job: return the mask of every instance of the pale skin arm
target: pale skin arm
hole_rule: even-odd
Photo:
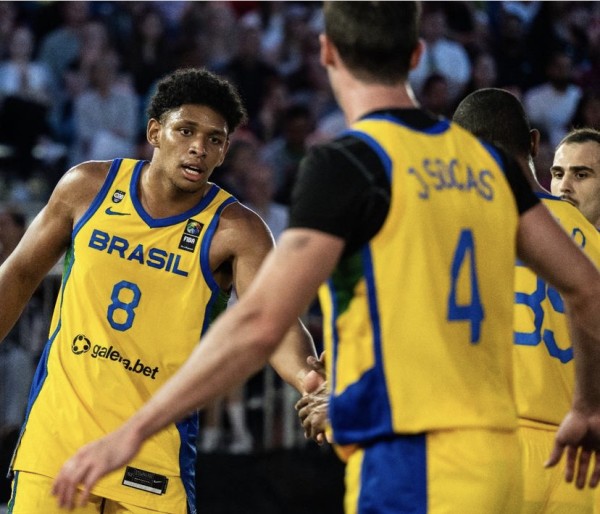
[[[84,447],[64,465],[54,482],[53,493],[62,507],[71,508],[75,505],[77,488],[82,485],[83,491],[77,500],[78,505],[86,502],[90,491],[97,480],[109,472],[124,465],[136,455],[145,440],[167,426],[215,400],[224,392],[242,383],[250,376],[264,366],[276,350],[282,338],[313,299],[319,286],[332,272],[343,250],[344,240],[317,231],[305,229],[289,229],[282,234],[277,247],[269,255],[245,293],[233,307],[219,317],[183,366],[141,409],[116,431]]]
[[[575,371],[576,375],[574,396],[571,410],[564,419],[557,434],[554,449],[545,466],[555,466],[560,460],[566,449],[566,481],[575,483],[578,488],[585,488],[587,472],[594,454],[595,458],[589,483],[594,488],[600,480],[600,286],[600,275],[592,263],[560,228],[544,207],[539,205],[522,215],[518,236],[518,252],[520,257],[539,275],[558,289],[565,303],[575,357]]]

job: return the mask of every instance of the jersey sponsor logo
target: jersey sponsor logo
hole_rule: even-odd
[[[446,161],[438,158],[434,159],[427,158],[422,160],[421,167],[411,167],[406,171],[418,180],[420,188],[417,195],[424,200],[428,200],[434,192],[441,192],[451,190],[466,192],[474,192],[489,202],[494,199],[494,191],[491,181],[495,180],[492,171],[487,169],[475,170],[468,164],[459,162],[456,158]]]
[[[126,216],[131,214],[129,213],[127,213],[116,211],[113,210],[112,207],[108,207],[105,211],[105,213],[108,215],[119,216]]]
[[[188,277],[188,271],[181,269],[181,261],[182,255],[173,253],[159,248],[151,247],[146,249],[141,243],[134,246],[125,238],[107,233],[98,229],[94,229],[90,237],[88,246],[93,249],[105,252],[110,255],[115,255],[120,258],[132,262],[136,262],[141,265],[145,265],[151,268],[168,272],[184,277]]]
[[[113,203],[117,203],[121,202],[124,198],[126,194],[124,191],[120,190],[116,189],[118,190],[115,190],[112,197],[112,201]]]
[[[145,364],[138,358],[134,361],[121,353],[112,346],[105,346],[91,343],[89,339],[84,334],[79,334],[73,339],[72,350],[76,355],[81,355],[87,353],[91,350],[88,357],[104,360],[121,364],[126,371],[148,377],[155,381],[158,372],[160,371],[158,366],[153,367]]]
[[[178,248],[187,251],[192,252],[194,251],[201,232],[203,228],[203,224],[193,219],[189,219],[187,223],[181,238]]]
[[[90,350],[91,344],[89,339],[82,334],[78,334],[72,341],[72,351],[77,355],[84,353]]]

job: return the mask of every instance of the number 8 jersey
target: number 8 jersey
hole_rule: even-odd
[[[226,306],[227,296],[219,288],[209,269],[209,248],[222,210],[236,199],[213,184],[195,208],[177,216],[155,220],[144,209],[137,194],[137,186],[144,162],[119,158],[113,162],[104,184],[91,206],[74,228],[71,245],[66,255],[62,283],[51,324],[50,335],[34,381],[25,426],[14,462],[14,469],[54,477],[63,463],[83,445],[115,429],[144,404],[150,397],[186,360],[210,322]],[[101,496],[167,512],[186,494],[193,512],[194,464],[197,429],[197,416],[169,427],[150,439],[129,466],[135,471],[117,470],[100,481],[94,491]]]
[[[426,130],[415,129],[388,113],[375,113],[354,124],[346,135],[360,139],[378,154],[390,182],[391,200],[388,214],[379,232],[357,251],[344,257],[319,295],[325,318],[326,355],[332,384],[330,416],[335,441],[340,444],[363,443],[396,434],[460,428],[487,428],[512,431],[516,426],[511,357],[515,240],[519,214],[513,184],[506,178],[502,156],[459,127],[441,120]],[[517,181],[532,194],[519,170]]]

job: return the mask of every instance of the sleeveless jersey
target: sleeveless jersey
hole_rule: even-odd
[[[390,115],[374,114],[352,125],[350,134],[365,140],[380,156],[391,184],[391,207],[382,228],[361,250],[341,260],[328,282],[318,291],[324,315],[324,334],[331,387],[330,416],[334,440],[340,444],[363,443],[396,434],[465,427],[516,429],[516,416],[512,384],[511,337],[515,243],[518,215],[515,198],[501,165],[499,155],[458,126],[443,120],[425,133],[405,126]]]
[[[518,260],[515,281],[515,321],[514,328],[515,390],[520,424],[533,426],[537,423],[559,425],[571,406],[574,383],[573,351],[569,336],[563,302],[557,291],[546,283]],[[553,216],[596,265],[600,265],[600,235],[592,224],[572,205],[548,194],[539,194],[541,199]]]
[[[35,377],[24,429],[13,468],[54,477],[64,462],[83,445],[117,428],[146,402],[185,361],[210,323],[225,306],[228,295],[219,288],[209,268],[209,250],[222,210],[236,199],[213,184],[196,207],[176,216],[154,220],[144,209],[138,196],[137,187],[145,161],[118,159],[113,162],[103,186],[85,214],[74,227],[71,245],[66,254],[62,283],[51,323],[49,338]],[[190,511],[194,513],[194,466],[196,454],[197,415],[173,425],[148,440],[126,470],[115,471],[100,481],[94,491],[97,495],[169,513],[178,500],[175,493],[187,495]]]

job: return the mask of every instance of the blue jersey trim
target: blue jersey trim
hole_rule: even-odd
[[[197,457],[197,439],[199,432],[199,422],[198,415],[195,414],[187,418],[176,424],[180,437],[180,448],[179,461],[181,478],[187,496],[188,512],[191,514],[195,514],[196,510],[196,478],[195,473]]]
[[[114,159],[110,167],[106,178],[101,188],[92,202],[82,217],[75,225],[73,229],[72,238],[74,239],[76,235],[81,228],[94,214],[104,199],[108,191],[114,182],[123,159]]]
[[[540,191],[536,191],[535,194],[538,198],[543,199],[554,201],[564,201],[564,200],[549,193]]]
[[[147,161],[138,161],[133,172],[130,184],[130,192],[133,204],[136,211],[142,220],[151,228],[164,227],[180,223],[197,214],[206,208],[212,201],[218,193],[220,189],[217,185],[210,183],[208,191],[195,206],[180,214],[164,218],[155,219],[146,212],[139,198],[137,188],[142,169]]]
[[[428,134],[440,134],[448,130],[450,126],[450,121],[444,118],[439,119],[435,124],[426,129],[420,129],[406,123],[400,118],[389,113],[375,113],[367,115],[360,119],[360,121],[367,120],[380,120],[387,121],[398,124],[413,131]]]
[[[344,135],[349,135],[357,138],[361,140],[371,147],[381,160],[385,172],[388,179],[391,183],[391,178],[392,162],[390,158],[379,142],[370,135],[358,130],[349,130],[345,132],[344,131]]]
[[[219,295],[220,288],[214,277],[210,268],[209,256],[211,243],[217,228],[221,214],[225,207],[237,201],[236,198],[231,196],[226,199],[218,208],[212,220],[206,229],[206,232],[202,240],[199,256],[200,262],[200,269],[205,280],[212,292],[211,297],[207,304],[204,317],[204,321],[201,334],[205,333],[209,325],[213,321],[208,314],[212,311],[213,306]]]
[[[367,244],[362,251],[362,260],[364,279],[366,284],[368,307],[372,330],[374,356],[375,360],[374,367],[368,370],[354,383],[349,385],[341,394],[332,396],[330,404],[330,416],[336,442],[340,444],[349,444],[368,441],[393,434],[393,428],[390,404],[383,365],[382,338],[372,256],[370,248]],[[334,349],[339,343],[339,335],[334,331]],[[361,412],[360,416],[348,416],[354,412]],[[337,311],[334,311],[334,324],[337,317]],[[338,358],[334,352],[334,364]],[[335,381],[331,390],[335,392]],[[333,291],[333,283],[329,286]],[[333,377],[337,376],[334,369]]]

